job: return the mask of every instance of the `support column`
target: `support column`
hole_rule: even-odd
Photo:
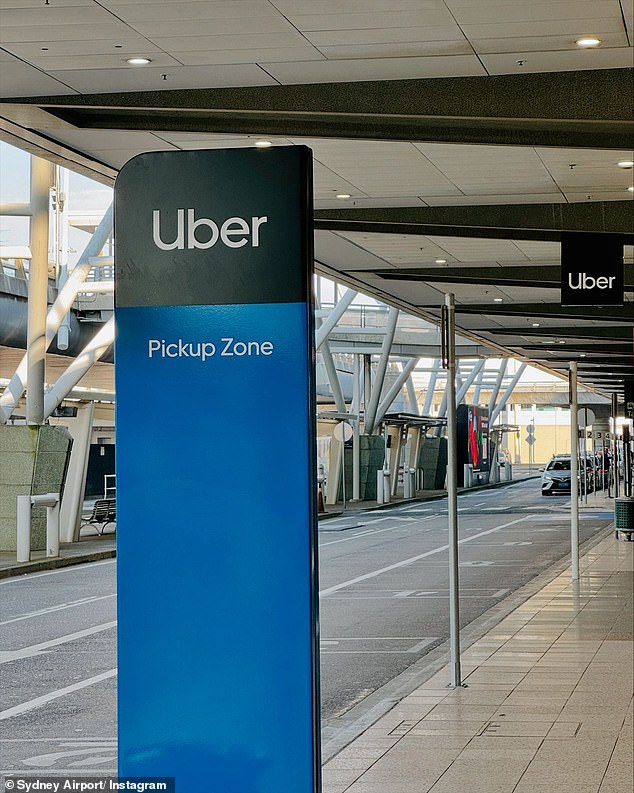
[[[94,403],[90,402],[80,406],[77,415],[74,419],[59,420],[59,423],[67,427],[72,436],[73,441],[61,506],[60,535],[60,542],[75,542],[79,540],[79,532],[85,488],[94,414]]]
[[[352,472],[352,501],[360,501],[360,362],[359,355],[354,354],[353,377],[353,390],[352,413],[358,417],[353,422],[353,450],[352,455],[353,459]]]
[[[440,363],[438,358],[435,358],[433,364],[432,371],[431,371],[424,403],[422,411],[422,416],[429,416],[433,400]]]
[[[506,371],[509,359],[505,358],[501,360],[500,366],[496,380],[492,390],[488,406],[489,416],[493,413],[495,406]]]
[[[399,313],[398,309],[390,308],[388,316],[385,334],[382,345],[381,353],[378,365],[374,387],[372,390],[365,418],[365,429],[366,433],[371,433],[376,424],[376,417],[380,398],[389,359],[390,352],[393,342]]]
[[[526,363],[522,363],[513,377],[513,378],[507,387],[501,400],[494,408],[490,415],[489,424],[491,427],[500,413],[505,407],[509,398],[520,379],[526,367]]]
[[[448,454],[447,477],[449,537],[449,588],[450,600],[449,619],[451,687],[461,687],[460,644],[458,538],[457,484],[457,425],[456,392],[455,325],[455,300],[453,294],[446,294],[443,315],[444,325],[443,329],[444,335],[445,367],[447,371],[447,434]]]
[[[28,424],[42,424],[44,420],[44,398],[45,376],[47,298],[48,294],[48,253],[50,189],[52,182],[53,169],[51,163],[40,158],[31,157],[31,202],[30,245],[32,257],[30,262],[28,287],[27,350],[28,387],[26,405],[26,418]]]
[[[570,402],[571,476],[571,556],[572,580],[578,580],[579,576],[579,476],[578,425],[577,362],[573,360],[570,364],[569,380]]]

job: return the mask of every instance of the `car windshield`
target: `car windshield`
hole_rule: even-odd
[[[571,471],[571,460],[554,460],[549,463],[547,470]]]

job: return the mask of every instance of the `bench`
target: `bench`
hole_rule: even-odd
[[[116,524],[116,498],[105,498],[96,500],[91,513],[82,523],[81,527],[90,525],[94,525],[99,535],[102,535],[106,527],[110,523]]]

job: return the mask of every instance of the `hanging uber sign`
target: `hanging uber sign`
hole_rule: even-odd
[[[247,793],[315,793],[319,787],[315,474],[312,303],[312,194],[310,149],[298,147],[143,154],[122,169],[115,188],[117,460],[119,774],[129,777],[174,777],[177,793]]]
[[[561,253],[561,306],[583,306],[624,305],[624,284],[623,239],[617,235],[562,232]]]

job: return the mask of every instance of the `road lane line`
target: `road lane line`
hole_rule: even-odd
[[[410,558],[401,561],[343,582],[320,591],[319,595],[323,597],[355,584],[378,576],[382,574],[411,564],[420,560],[442,552],[449,548],[448,543],[437,548]],[[481,532],[459,540],[459,545],[469,542],[481,537],[503,529],[523,521],[529,521],[532,516],[525,516],[501,525]]]
[[[0,720],[4,720],[27,712],[44,705],[53,700],[95,684],[112,677],[117,674],[117,669],[112,669],[108,671],[58,690],[49,693],[10,708],[0,712]]]
[[[0,652],[0,664],[35,656],[40,652],[56,646],[107,630],[117,625],[116,620],[103,624],[99,625],[57,638],[16,650]]]
[[[353,540],[359,537],[364,537],[390,531],[402,530],[403,526],[393,526],[381,529],[372,530],[331,541],[325,542],[319,544],[320,549],[327,546]],[[417,519],[415,520],[418,523],[430,520],[436,517],[435,515]]]
[[[88,604],[109,598],[116,597],[116,593],[112,593],[104,596],[96,596],[79,599],[79,600],[46,608],[0,622],[0,626],[9,624],[27,619],[78,606]]]
[[[87,562],[75,565],[71,565],[59,568],[49,572],[35,573],[31,573],[10,577],[0,581],[0,585],[5,585],[23,582],[27,582],[47,576],[63,573],[84,570],[89,564],[91,569],[98,566],[115,563],[117,559],[108,559],[104,561]]]

